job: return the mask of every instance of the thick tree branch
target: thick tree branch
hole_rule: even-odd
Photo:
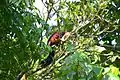
[[[107,49],[116,50],[120,51],[120,46],[114,46],[108,45],[102,44],[104,45],[98,44],[98,46],[105,47]]]

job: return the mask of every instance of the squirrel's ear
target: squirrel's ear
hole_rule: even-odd
[[[61,39],[59,40],[63,41],[66,41],[70,35],[70,32],[65,32],[65,33]]]

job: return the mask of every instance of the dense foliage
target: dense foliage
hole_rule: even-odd
[[[36,80],[40,79],[47,80],[45,79],[60,80],[109,80],[113,79],[116,80],[120,80],[120,0],[82,0],[78,1],[60,0],[56,1],[52,0],[46,1],[41,0],[47,10],[47,17],[40,16],[39,11],[36,7],[33,6],[34,0],[6,0],[0,3],[0,9],[0,80],[14,80],[20,72],[26,72],[28,75],[28,80]],[[65,43],[56,47],[55,51],[56,55],[55,54],[54,60],[52,64],[46,67],[40,67],[40,62],[45,59],[51,50],[51,47],[46,45],[47,40],[52,33],[58,31],[67,31],[71,32],[71,36],[69,38]],[[58,24],[50,26],[47,22],[51,20],[53,16],[57,16],[55,20]]]

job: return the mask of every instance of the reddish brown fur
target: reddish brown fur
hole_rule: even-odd
[[[60,41],[60,40],[65,33],[66,32],[55,32],[49,39],[47,43],[49,46],[55,45],[59,43]]]

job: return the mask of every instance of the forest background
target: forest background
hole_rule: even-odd
[[[43,79],[44,80],[48,79],[55,80],[114,80],[120,80],[120,0],[81,0],[77,1],[61,0],[41,0],[42,4],[46,11],[45,13],[40,11],[39,9],[34,6],[35,0],[5,0],[0,2],[0,80],[15,80],[20,72],[25,72],[28,76],[28,80],[39,80]],[[40,62],[46,58],[51,50],[51,47],[46,44],[50,36],[56,31],[61,32],[67,31],[71,32],[69,39],[63,44],[57,47],[56,46],[54,61],[49,66],[45,67],[39,68]]]

